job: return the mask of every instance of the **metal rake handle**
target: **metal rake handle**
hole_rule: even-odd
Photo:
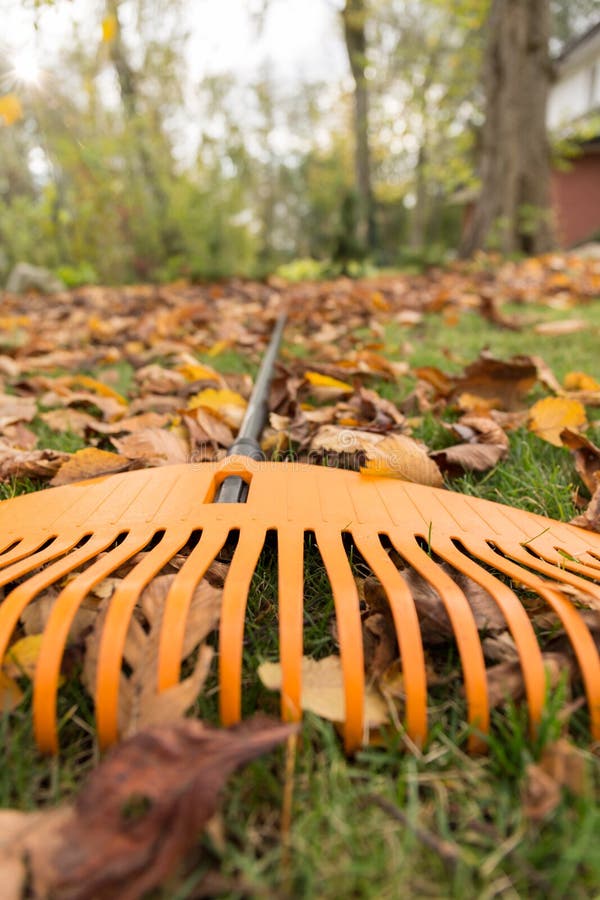
[[[261,363],[243,420],[236,439],[228,451],[227,456],[240,455],[257,461],[264,460],[264,454],[258,442],[268,418],[268,401],[270,387],[287,317],[287,313],[281,313],[276,321],[269,344]],[[248,485],[241,476],[233,475],[224,480],[215,498],[216,503],[236,503],[245,502],[248,492]]]

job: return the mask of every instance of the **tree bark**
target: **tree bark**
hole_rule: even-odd
[[[493,246],[504,252],[540,253],[552,248],[553,233],[550,203],[550,153],[546,127],[546,103],[551,74],[549,53],[550,21],[549,0],[493,0],[487,24],[488,36],[483,69],[486,116],[482,134],[481,178],[482,188],[471,223],[464,236],[461,248],[462,255],[469,255],[478,248]]]
[[[358,241],[370,251],[376,248],[376,228],[371,177],[371,163],[369,141],[369,98],[366,75],[367,61],[367,44],[365,27],[367,15],[365,0],[346,0],[342,13],[345,41],[354,84],[355,168],[358,200]]]

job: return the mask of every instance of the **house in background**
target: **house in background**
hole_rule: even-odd
[[[572,137],[577,146],[577,152],[564,166],[552,172],[552,195],[558,243],[566,247],[580,243],[600,234],[600,21],[595,26],[567,45],[556,62],[557,74],[549,94],[547,112],[548,129],[552,135]]]

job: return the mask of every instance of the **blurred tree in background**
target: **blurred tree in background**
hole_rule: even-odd
[[[96,37],[90,41],[90,27],[75,28],[58,61],[46,64],[40,82],[15,79],[10,55],[0,48],[0,276],[20,260],[52,267],[69,283],[263,275],[286,263],[289,271],[358,271],[366,266],[435,262],[461,243],[464,207],[457,201],[461,194],[474,197],[481,183],[486,225],[470,236],[471,248],[487,245],[510,213],[490,200],[491,191],[506,198],[506,187],[490,188],[490,147],[499,146],[490,104],[492,63],[504,31],[492,23],[507,20],[506,8],[521,5],[536,28],[540,59],[548,60],[548,41],[555,50],[597,18],[596,0],[341,0],[335,2],[331,23],[347,59],[347,73],[324,80],[281,81],[268,61],[250,77],[208,74],[190,87],[187,50],[190,13],[202,22],[202,4],[187,0],[90,0]],[[548,244],[537,219],[531,215],[514,241],[499,242],[506,249],[536,249]],[[543,126],[544,85],[534,85],[516,86]],[[512,198],[522,225],[526,210],[540,205],[539,196]],[[262,20],[282,0],[261,5]],[[190,137],[190,107],[194,110],[195,144]],[[54,7],[70,8],[70,0],[54,0]],[[44,0],[29,0],[37,9]]]

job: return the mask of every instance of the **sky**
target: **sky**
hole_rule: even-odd
[[[177,134],[176,156],[184,166],[193,160],[201,136],[203,114],[198,105],[198,86],[206,76],[232,75],[240,84],[251,83],[267,63],[270,76],[280,88],[293,90],[308,82],[326,82],[338,84],[349,78],[348,66],[339,19],[339,11],[343,0],[267,0],[206,0],[183,0],[184,20],[176,24],[189,34],[186,46],[186,82],[184,86],[186,106],[172,122]],[[61,51],[69,42],[74,29],[94,46],[100,43],[104,0],[56,0],[52,3],[35,4],[35,0],[0,0],[3,28],[0,50],[12,63],[12,73],[0,86],[0,94],[19,89],[19,82],[38,74],[39,85],[42,90],[44,65],[59,71]],[[132,28],[135,0],[123,0],[120,15],[125,41],[135,61],[136,27]],[[100,77],[106,100],[118,103],[118,91],[112,71],[108,70]],[[283,129],[276,136],[281,150],[292,150],[295,138]],[[249,112],[242,108],[239,112],[241,120]],[[262,17],[258,15],[265,5],[267,10]],[[215,120],[211,130],[219,127]]]
[[[338,79],[347,73],[347,65],[342,44],[338,19],[341,0],[271,0],[261,30],[257,29],[253,16],[261,9],[264,0],[187,0],[184,24],[190,31],[187,62],[190,81],[196,82],[206,75],[216,75],[224,72],[248,78],[268,60],[279,78],[292,81]],[[20,60],[55,58],[68,40],[74,24],[84,31],[89,28],[91,40],[95,29],[99,32],[102,4],[95,0],[54,0],[54,4],[35,10],[33,0],[0,0],[3,29],[2,46]],[[127,38],[127,3],[123,3],[124,34]]]

